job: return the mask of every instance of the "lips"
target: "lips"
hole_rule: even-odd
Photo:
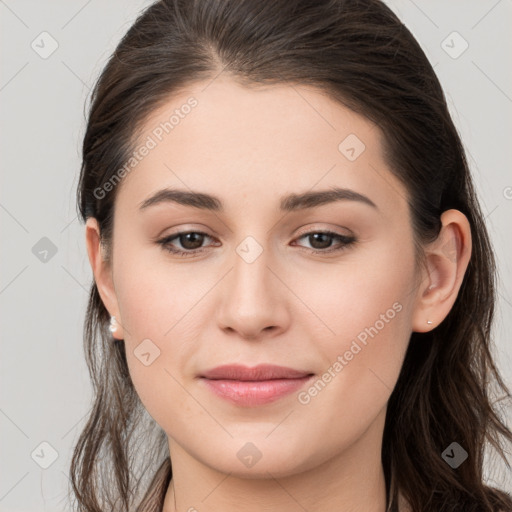
[[[301,388],[312,377],[312,373],[276,365],[263,364],[252,368],[240,365],[225,365],[214,368],[201,374],[200,379],[215,395],[239,406],[252,406],[263,405],[277,400]]]
[[[221,379],[226,380],[251,381],[259,381],[279,379],[292,379],[301,378],[312,374],[311,373],[286,367],[267,364],[263,364],[252,368],[240,365],[225,365],[214,368],[203,373],[201,377],[207,378],[213,380],[217,380]]]

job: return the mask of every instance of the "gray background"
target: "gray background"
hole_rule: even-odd
[[[75,192],[79,173],[81,140],[85,130],[84,107],[92,85],[113,49],[141,9],[153,2],[129,0],[62,0],[56,1],[0,0],[1,48],[0,100],[1,104],[1,158],[0,219],[2,230],[2,270],[0,278],[0,308],[2,322],[0,420],[1,434],[0,511],[67,511],[66,493],[71,450],[85,422],[91,396],[89,379],[82,351],[82,326],[92,274],[87,257],[83,226],[76,217]],[[469,161],[499,261],[500,290],[495,331],[497,361],[508,386],[512,386],[512,347],[509,334],[512,330],[511,265],[512,161],[512,84],[511,53],[512,0],[494,0],[391,0],[387,2],[420,42],[439,77],[449,101],[451,113],[468,152]],[[498,481],[490,463],[487,474],[490,481]],[[51,50],[52,38],[59,46],[49,57],[43,53]],[[469,46],[461,55],[465,40]]]

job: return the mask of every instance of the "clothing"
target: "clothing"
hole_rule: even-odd
[[[162,512],[166,492],[172,476],[171,464],[170,457],[167,457],[160,466],[152,480],[147,491],[138,507],[136,512]]]

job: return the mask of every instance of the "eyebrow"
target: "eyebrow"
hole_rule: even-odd
[[[378,210],[377,205],[370,199],[366,196],[353,190],[344,188],[332,187],[331,189],[319,191],[310,191],[298,194],[292,193],[281,198],[280,207],[282,211],[289,212],[312,208],[323,205],[343,200],[359,202],[367,205]],[[158,191],[140,203],[139,210],[142,211],[154,205],[171,202],[186,206],[217,212],[224,212],[224,207],[222,201],[218,198],[209,194],[172,188],[166,188]]]

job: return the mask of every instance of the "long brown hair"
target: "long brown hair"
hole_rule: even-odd
[[[88,217],[96,217],[108,260],[111,253],[113,209],[119,186],[100,194],[130,158],[145,118],[177,92],[198,81],[214,80],[222,71],[243,85],[303,84],[317,87],[357,113],[376,123],[382,129],[387,163],[408,191],[414,231],[414,242],[420,257],[422,244],[436,239],[441,226],[440,214],[447,209],[458,209],[468,217],[472,234],[472,256],[454,306],[443,322],[429,333],[412,333],[401,373],[389,400],[383,440],[382,460],[391,508],[395,510],[399,491],[415,511],[512,511],[512,496],[484,483],[484,448],[494,448],[508,465],[501,442],[512,443],[512,434],[497,411],[497,398],[512,398],[493,361],[491,332],[496,298],[495,257],[474,188],[461,139],[450,116],[442,88],[422,48],[396,15],[381,0],[160,0],[143,11],[119,43],[93,89],[82,154],[83,158],[77,196],[79,214],[84,223]],[[143,408],[130,378],[123,341],[113,341],[108,329],[109,315],[93,282],[84,327],[84,347],[95,394],[90,415],[75,447],[70,470],[77,511],[134,510],[144,491],[148,476],[169,454],[165,434]],[[468,458],[455,470],[443,460],[442,452],[455,441],[468,453]]]

